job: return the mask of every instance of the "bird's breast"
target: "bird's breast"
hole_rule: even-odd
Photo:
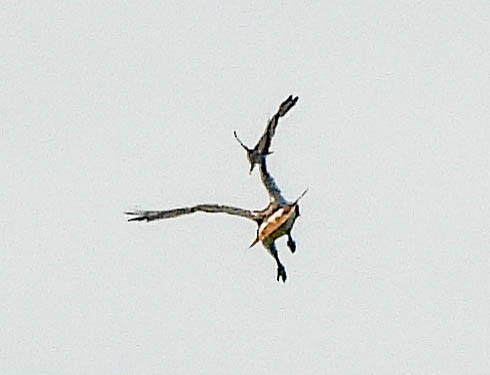
[[[293,206],[287,206],[279,208],[275,211],[259,226],[258,234],[258,238],[261,242],[267,239],[275,239],[280,237],[284,235],[289,232],[296,218],[296,211]]]

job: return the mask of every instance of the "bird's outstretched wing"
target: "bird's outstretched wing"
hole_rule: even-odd
[[[266,155],[270,153],[270,148],[273,136],[274,136],[276,128],[278,124],[279,118],[287,114],[288,111],[295,105],[299,98],[291,95],[280,105],[278,110],[274,116],[270,119],[265,130],[263,134],[254,148],[257,149],[259,154]]]
[[[247,156],[250,163],[250,174],[256,165],[254,164],[259,164],[265,157],[267,155],[271,153],[270,148],[273,136],[274,136],[278,122],[280,117],[282,117],[295,105],[299,98],[290,95],[286,100],[282,102],[276,114],[269,120],[265,130],[261,137],[253,149],[248,148],[238,137],[236,131],[234,132],[234,136],[240,144],[247,152]]]
[[[225,205],[213,204],[200,204],[195,206],[179,208],[168,210],[137,210],[125,212],[125,214],[132,216],[128,221],[149,221],[172,218],[197,212],[214,213],[224,213],[242,217],[256,221],[259,217],[257,212],[253,211]]]

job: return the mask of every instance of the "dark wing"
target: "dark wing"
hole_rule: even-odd
[[[290,95],[280,106],[277,112],[269,121],[265,130],[263,134],[254,148],[258,154],[262,155],[266,155],[270,153],[270,148],[273,136],[275,135],[276,128],[278,124],[279,118],[287,114],[288,111],[295,105],[299,98]]]
[[[240,140],[235,131],[234,136],[240,144],[247,152],[247,156],[250,163],[250,173],[254,168],[256,164],[260,164],[265,157],[267,155],[271,153],[270,146],[278,124],[279,118],[284,116],[296,103],[298,101],[298,97],[293,97],[291,94],[280,106],[277,112],[269,121],[263,134],[254,148],[250,149]]]
[[[202,204],[190,207],[186,207],[168,210],[137,210],[124,213],[133,216],[127,221],[149,221],[172,218],[197,212],[214,213],[224,213],[242,217],[256,221],[258,217],[257,213],[253,211],[224,205],[212,204]]]

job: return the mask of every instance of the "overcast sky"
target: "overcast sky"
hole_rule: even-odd
[[[1,6],[0,105],[0,373],[5,374],[472,374],[490,372],[490,129],[490,6],[488,1],[418,1],[280,2],[168,1],[146,2],[7,2]],[[151,223],[128,223],[122,212],[135,208],[164,209],[199,203],[221,203],[257,209],[267,205],[267,196],[257,173],[249,175],[245,153],[232,137],[234,129],[249,146],[257,141],[271,115],[289,94],[300,96],[298,104],[280,121],[268,167],[287,198],[293,199],[309,186],[294,232],[298,248],[292,256],[282,238],[277,245],[289,277],[285,284],[277,282],[275,262],[260,245],[248,250],[256,225],[241,218],[202,214]]]

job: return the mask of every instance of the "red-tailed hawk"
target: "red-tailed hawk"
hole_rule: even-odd
[[[246,218],[255,222],[258,226],[256,238],[250,247],[254,246],[257,242],[261,242],[275,260],[277,265],[277,280],[286,281],[287,275],[284,267],[279,258],[275,244],[275,240],[284,235],[288,235],[287,245],[292,253],[297,249],[291,233],[295,220],[300,216],[298,203],[307,191],[306,189],[294,202],[290,202],[285,199],[277,185],[267,169],[266,158],[270,153],[270,146],[280,117],[284,116],[298,101],[298,97],[289,96],[280,106],[277,112],[268,123],[264,132],[254,149],[250,149],[241,142],[235,132],[235,137],[247,152],[247,156],[251,165],[250,174],[257,163],[260,167],[259,173],[263,184],[269,194],[269,205],[262,210],[249,210],[226,205],[214,204],[204,204],[167,210],[137,210],[126,212],[126,214],[132,216],[128,221],[151,221],[172,218],[197,212],[212,213],[223,213]]]

